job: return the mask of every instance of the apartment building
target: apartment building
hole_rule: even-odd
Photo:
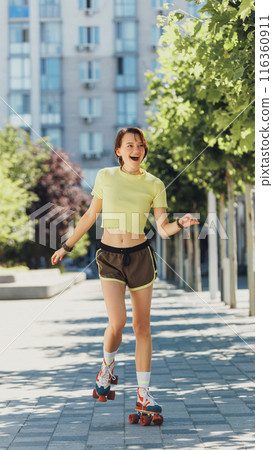
[[[71,160],[81,166],[89,186],[93,186],[96,173],[100,168],[118,163],[113,155],[114,138],[119,128],[129,126],[145,127],[145,116],[144,95],[146,87],[145,72],[149,69],[154,70],[156,66],[158,40],[162,31],[157,26],[157,15],[164,12],[163,8],[164,0],[1,0],[0,23],[1,34],[0,51],[1,70],[0,75],[0,126],[4,127],[7,121],[30,132],[31,137],[35,140],[42,136],[49,136],[53,146],[63,148],[70,156]],[[171,3],[171,9],[180,9],[187,11],[189,3],[184,0],[176,0]]]

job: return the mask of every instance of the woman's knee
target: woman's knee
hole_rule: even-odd
[[[133,322],[133,329],[136,337],[143,337],[148,338],[151,334],[150,323],[148,322]]]
[[[124,328],[126,323],[126,318],[115,321],[113,321],[109,322],[109,326],[111,329],[112,333],[116,336],[122,334]]]

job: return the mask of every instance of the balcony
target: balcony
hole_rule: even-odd
[[[60,113],[42,113],[41,116],[41,122],[44,126],[45,123],[46,125],[59,124],[61,123],[61,117]]]
[[[28,18],[29,16],[29,6],[10,6],[9,9],[9,18]]]
[[[9,121],[13,126],[22,128],[29,127],[32,125],[32,118],[31,114],[27,113],[17,114],[13,114],[13,113],[9,115]]]
[[[49,5],[40,5],[40,18],[59,18],[61,14],[60,7],[60,5],[56,4],[57,5],[53,5],[47,4]]]

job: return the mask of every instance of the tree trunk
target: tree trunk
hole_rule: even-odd
[[[179,282],[180,275],[179,258],[179,251],[180,253],[179,246],[178,238],[179,234],[177,232],[174,236],[174,244],[175,262],[174,268],[175,272],[174,276],[175,278],[175,282],[178,286]]]
[[[198,238],[199,234],[199,225],[195,224],[193,228],[194,228],[194,263],[195,283],[195,291],[201,291],[202,289],[201,274],[201,270],[200,249],[200,242]]]
[[[190,226],[187,232],[188,232],[187,239],[186,237],[187,252],[188,276],[188,281],[187,279],[188,287],[187,285],[188,290],[192,290],[193,288],[193,272],[192,268],[193,262],[193,245],[191,235]]]
[[[220,247],[220,272],[221,292],[221,300],[224,301],[224,294],[223,281],[224,277],[223,272],[224,268],[223,267],[223,263],[227,255],[226,254],[226,239],[221,238],[221,233],[219,233]],[[221,193],[223,194],[220,194],[219,207],[219,220],[220,224],[225,231],[226,231],[225,216],[225,194]]]
[[[216,294],[218,290],[218,264],[217,241],[217,225],[216,202],[215,194],[211,191],[209,191],[208,196],[208,248],[209,256],[208,254],[209,262],[209,288],[211,299],[216,299]]]
[[[183,234],[182,230],[176,234],[178,234],[178,246],[179,254],[178,252],[179,274],[179,281],[178,286],[183,289],[184,287],[184,243]]]
[[[246,232],[247,256],[247,274],[248,278],[249,300],[249,315],[254,317],[255,313],[255,292],[254,261],[254,225],[253,216],[254,216],[252,196],[252,185],[245,183],[245,198]]]
[[[234,196],[234,184],[233,180],[229,178],[228,181],[228,229],[229,243],[228,248],[229,252],[230,272],[230,308],[236,308],[236,301],[237,279],[237,255],[236,234],[236,230],[235,209],[234,205],[235,201]]]

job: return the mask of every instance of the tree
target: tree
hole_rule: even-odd
[[[19,244],[27,239],[23,231],[28,219],[26,210],[37,197],[31,189],[35,184],[39,176],[43,173],[44,167],[44,163],[48,154],[40,145],[31,143],[28,133],[18,128],[8,125],[6,128],[0,131],[0,156],[1,160],[0,177],[0,199],[1,203],[0,212],[1,226],[0,235],[0,239],[2,250],[2,256],[5,247]]]
[[[27,211],[29,215],[49,204],[47,210],[41,212],[41,218],[46,214],[48,217],[45,230],[45,240],[44,245],[39,245],[40,240],[39,216],[36,217],[35,236],[34,241],[25,245],[25,250],[28,255],[28,260],[34,257],[36,266],[38,266],[41,255],[45,258],[47,265],[51,266],[50,259],[55,249],[61,245],[61,238],[70,231],[73,218],[77,220],[86,211],[90,201],[90,197],[81,187],[82,172],[78,164],[70,162],[68,155],[63,151],[59,149],[58,154],[52,151],[47,162],[47,171],[38,181],[33,190],[39,201],[33,202],[31,206]],[[86,254],[86,247],[90,244],[87,234],[85,234],[74,249],[68,256],[73,259]],[[56,227],[56,237],[50,226],[56,219],[58,223]]]
[[[58,154],[50,149],[44,141],[31,142],[30,137],[24,130],[8,125],[4,130],[0,131],[0,154],[1,158],[0,179],[0,194],[1,206],[0,210],[1,228],[0,232],[1,252],[1,262],[23,263],[27,262],[29,266],[33,266],[32,260],[35,259],[35,268],[39,267],[41,255],[45,258],[47,265],[51,267],[50,260],[53,250],[50,240],[50,224],[55,220],[60,221],[57,227],[57,246],[60,245],[61,237],[71,229],[72,220],[77,221],[82,213],[86,211],[90,198],[86,192],[81,188],[80,181],[82,177],[82,173],[78,165],[71,163],[67,154],[61,150]],[[52,206],[37,216],[34,239],[30,241],[29,234],[30,215],[50,202]],[[40,245],[39,226],[39,217],[49,213],[54,213],[46,225],[46,237],[44,245]],[[86,248],[89,243],[88,236],[85,235],[69,256],[73,258],[86,254]],[[61,216],[68,211],[70,211],[63,221]],[[56,215],[54,211],[56,206],[60,207]]]
[[[171,11],[167,17],[162,16],[158,24],[164,31],[158,51],[160,67],[155,74],[150,72],[147,77],[149,83],[146,100],[146,105],[154,106],[148,117],[150,139],[154,147],[163,143],[170,158],[170,164],[190,180],[194,184],[203,187],[208,191],[212,189],[217,197],[226,192],[227,183],[232,180],[236,192],[243,191],[245,182],[253,183],[254,177],[254,110],[253,106],[254,92],[254,60],[253,56],[254,40],[253,0],[224,1],[208,0],[201,9],[202,17],[180,23],[184,17],[179,11]]]

